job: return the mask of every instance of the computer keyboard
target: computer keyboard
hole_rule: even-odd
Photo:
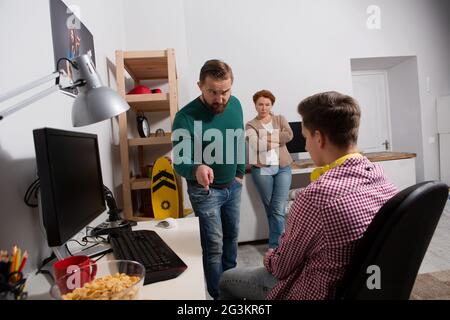
[[[151,283],[165,280],[175,278],[187,269],[186,265],[178,256],[159,236],[155,231],[143,230],[137,231],[126,231],[109,234],[110,243],[116,259],[125,260],[133,260],[139,262],[145,266],[146,272],[144,285]]]

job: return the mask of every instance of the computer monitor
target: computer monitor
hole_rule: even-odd
[[[38,174],[40,181],[40,190],[42,217],[47,236],[48,246],[53,247],[58,247],[63,245],[92,221],[106,210],[97,135],[47,128],[33,130]]]
[[[309,159],[310,157],[309,153],[305,150],[306,141],[302,134],[302,122],[289,122],[289,124],[293,132],[293,139],[289,142],[286,145],[287,148],[289,152],[294,160]]]

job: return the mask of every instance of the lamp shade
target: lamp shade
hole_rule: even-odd
[[[89,56],[83,55],[76,58],[76,62],[78,66],[78,72],[76,72],[78,76],[78,80],[82,79],[86,84],[78,88],[79,93],[74,102],[72,110],[72,122],[74,127],[78,127],[87,125],[106,120],[128,110],[129,106],[123,98],[115,91],[102,85],[101,81]]]

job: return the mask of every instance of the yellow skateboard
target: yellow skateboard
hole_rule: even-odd
[[[155,219],[158,220],[164,219],[170,217],[175,218],[179,218],[179,201],[178,188],[175,173],[170,161],[167,157],[159,157],[154,164],[151,173],[151,192],[152,206]]]

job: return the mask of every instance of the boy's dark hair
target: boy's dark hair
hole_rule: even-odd
[[[231,67],[226,63],[220,60],[213,59],[205,62],[201,69],[199,78],[200,82],[204,82],[205,78],[208,76],[220,80],[225,80],[230,78],[233,83],[233,73]]]
[[[303,125],[312,133],[317,130],[324,134],[335,145],[343,148],[356,145],[358,137],[358,131],[361,113],[359,106],[356,100],[348,95],[344,95],[338,92],[332,91],[315,94],[301,101],[298,107],[298,111],[302,118]]]

